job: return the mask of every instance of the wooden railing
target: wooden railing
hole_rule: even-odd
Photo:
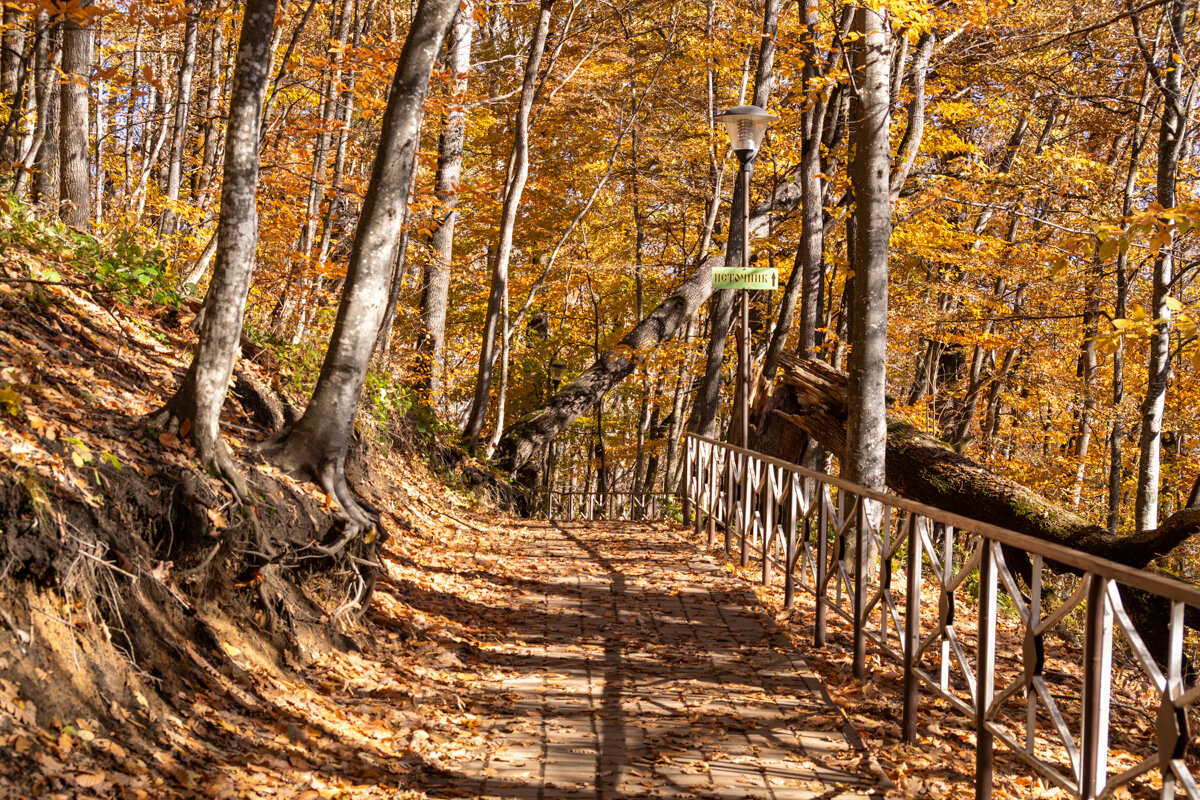
[[[664,518],[674,504],[677,513],[676,496],[660,492],[637,492],[616,490],[607,492],[567,491],[543,491],[539,492],[539,507],[534,516],[541,518],[564,521],[605,519],[610,520],[647,520]]]
[[[1162,773],[1162,797],[1200,798],[1200,791],[1183,757],[1189,741],[1187,714],[1200,698],[1200,686],[1187,686],[1183,655],[1185,607],[1200,608],[1200,590],[1180,582],[854,484],[728,444],[688,434],[684,467],[683,520],[715,548],[720,528],[726,555],[736,555],[743,567],[759,560],[764,584],[782,572],[785,604],[792,606],[797,588],[815,594],[814,644],[825,645],[828,613],[844,619],[852,627],[854,670],[860,681],[867,677],[867,645],[904,669],[902,736],[910,743],[916,740],[921,687],[974,720],[976,729],[975,797],[992,797],[993,748],[999,742],[1040,776],[1079,798],[1104,798],[1154,769]],[[1156,696],[1154,752],[1125,770],[1110,770],[1109,731],[1114,630],[1119,631]],[[1084,631],[1082,685],[1077,698],[1047,688],[1047,632],[1082,614]],[[1129,594],[1162,606],[1161,625],[1169,627],[1164,667],[1155,660],[1123,604]],[[1000,655],[1019,666],[1019,675],[1008,671],[997,686],[997,590],[1005,591],[1022,639]],[[1067,574],[1065,597],[1043,589],[1046,565]],[[1025,587],[1017,582],[1019,553],[1032,564]],[[937,601],[923,600],[922,585],[931,579]],[[978,606],[974,626],[962,609]]]

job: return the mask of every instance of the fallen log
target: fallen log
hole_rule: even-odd
[[[890,417],[886,453],[886,482],[891,491],[910,499],[1140,569],[1200,532],[1200,509],[1191,508],[1178,511],[1153,530],[1140,533],[1114,534],[1014,481],[1000,476],[905,422]],[[823,362],[784,355],[780,356],[780,384],[766,405],[758,429],[764,433],[752,446],[774,456],[796,461],[795,453],[776,452],[787,439],[779,435],[769,416],[784,420],[818,441],[824,448],[840,458],[845,450],[847,402],[846,376]]]

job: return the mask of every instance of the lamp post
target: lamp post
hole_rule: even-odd
[[[561,383],[567,365],[556,357],[548,366],[548,374],[550,387],[552,393],[557,391]]]
[[[742,196],[741,243],[741,266],[744,272],[749,269],[749,211],[750,185],[754,162],[769,124],[778,118],[755,105],[741,105],[722,112],[717,116],[729,137],[732,149],[737,156],[740,164],[739,174]],[[742,288],[740,302],[741,328],[738,351],[741,398],[739,427],[742,447],[748,447],[750,370],[749,295],[749,289]],[[731,233],[734,226],[731,221]]]

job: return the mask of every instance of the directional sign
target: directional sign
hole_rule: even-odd
[[[746,269],[721,267],[715,267],[712,272],[712,289],[733,289],[776,290],[779,285],[777,268],[761,267],[754,267]]]

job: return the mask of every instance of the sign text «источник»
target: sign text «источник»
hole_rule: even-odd
[[[754,267],[746,269],[731,267],[717,267],[713,269],[711,283],[713,289],[738,289],[771,290],[777,289],[779,284],[777,268],[763,267]]]

